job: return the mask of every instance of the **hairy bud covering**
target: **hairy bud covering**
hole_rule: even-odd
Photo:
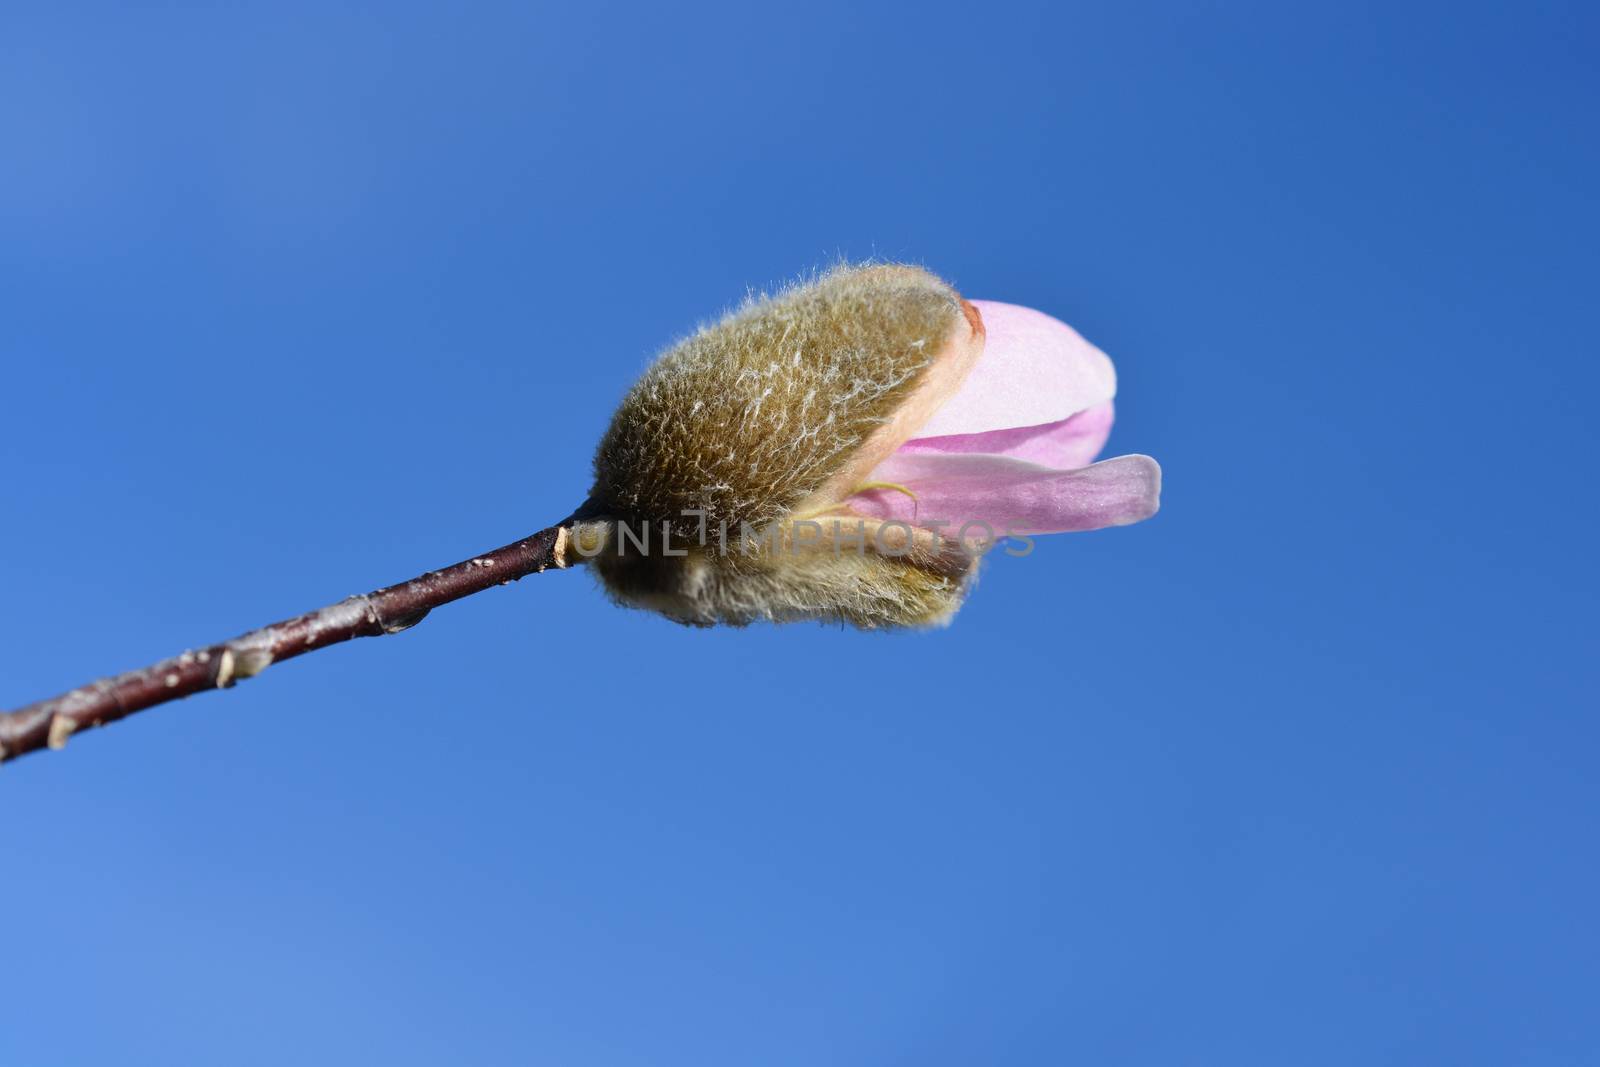
[[[885,539],[842,507],[853,477],[871,467],[860,459],[916,428],[895,423],[929,381],[952,336],[973,335],[958,293],[929,272],[907,265],[836,268],[811,282],[751,301],[662,354],[627,394],[598,449],[589,512],[598,517],[582,530],[579,543],[615,599],[695,624],[812,618],[837,619],[868,627],[942,621],[956,609],[973,560],[936,537]],[[739,543],[741,530],[773,531],[756,552]],[[828,527],[818,539],[795,525],[815,520]],[[844,542],[835,537],[834,520],[843,524]]]

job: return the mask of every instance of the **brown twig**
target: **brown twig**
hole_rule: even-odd
[[[213,688],[227,688],[262,671],[274,663],[354,638],[395,633],[419,623],[433,608],[546,569],[568,567],[568,520],[521,540],[441,570],[429,572],[412,580],[349,599],[199,650],[192,650],[143,668],[92,683],[53,698],[0,714],[0,762],[42,748],[62,748],[73,733],[123,718],[139,710]]]

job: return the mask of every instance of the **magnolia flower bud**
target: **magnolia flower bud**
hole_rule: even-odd
[[[835,618],[864,627],[929,625],[949,621],[961,603],[983,551],[1004,536],[1088,529],[1137,521],[1157,510],[1160,469],[1148,457],[1130,456],[1086,467],[1109,434],[1115,379],[1109,360],[1066,326],[1040,313],[1008,305],[969,302],[925,270],[898,264],[837,268],[812,282],[752,301],[662,354],[625,397],[596,453],[594,486],[573,534],[573,549],[591,562],[614,599],[696,625]]]

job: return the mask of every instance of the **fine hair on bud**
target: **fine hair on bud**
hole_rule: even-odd
[[[976,559],[941,539],[908,532],[889,553],[873,522],[846,547],[796,524],[863,523],[843,502],[907,417],[948,339],[969,332],[960,296],[937,276],[913,265],[844,265],[774,293],[757,296],[660,354],[622,401],[595,455],[593,488],[572,542],[615,600],[694,625],[813,619],[845,621],[866,628],[939,624],[953,616],[975,571]],[[773,531],[764,550],[752,554],[715,533],[750,528]],[[649,531],[650,548],[642,548],[640,531]]]

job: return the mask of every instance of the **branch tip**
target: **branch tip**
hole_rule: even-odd
[[[567,569],[568,525],[577,520],[575,516],[532,536],[409,581],[351,598],[199,650],[189,649],[170,659],[99,681],[0,715],[0,763],[43,748],[62,749],[77,730],[110,722],[152,706],[213,688],[226,689],[280,661],[353,638],[398,633],[419,623],[436,607],[546,569]]]

